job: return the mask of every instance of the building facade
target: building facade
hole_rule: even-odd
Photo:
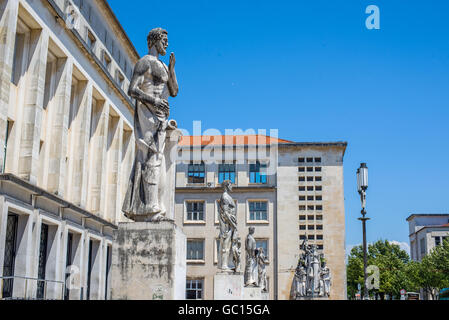
[[[180,146],[176,177],[175,214],[176,222],[187,235],[187,276],[186,297],[192,299],[213,299],[214,276],[217,272],[218,209],[217,202],[222,192],[221,183],[225,180],[231,180],[234,186],[232,195],[237,205],[238,231],[241,239],[243,267],[245,256],[245,241],[250,225],[256,228],[255,237],[258,247],[262,247],[268,257],[267,275],[270,299],[290,299],[293,279],[300,252],[300,245],[306,237],[310,244],[316,244],[320,252],[324,254],[332,274],[331,299],[346,299],[345,236],[343,181],[343,158],[347,143],[299,143],[257,135],[242,136],[219,136],[183,137]]]
[[[139,57],[106,1],[68,0],[0,0],[0,30],[2,41],[0,48],[0,204],[0,298],[49,299],[105,299],[108,295],[108,276],[111,259],[112,232],[123,218],[120,210],[134,158],[133,115],[133,103],[126,93],[133,67]],[[65,282],[72,283],[68,289]]]
[[[417,261],[421,261],[424,256],[428,254],[437,246],[442,244],[444,240],[449,239],[449,214],[412,214],[407,220],[409,224],[409,235],[411,259]]]

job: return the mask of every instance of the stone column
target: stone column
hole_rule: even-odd
[[[114,223],[117,216],[118,192],[118,187],[119,165],[120,161],[119,156],[119,148],[121,132],[120,127],[123,128],[123,121],[118,117],[109,115],[109,125],[107,155],[107,183],[104,191],[106,194],[105,216],[107,221]],[[119,209],[121,209],[121,205],[120,203]]]
[[[39,155],[43,105],[45,81],[49,36],[47,30],[31,30],[30,56],[26,82],[26,93],[22,116],[21,127],[18,174],[20,178],[27,180],[36,185],[38,176],[39,164]]]
[[[94,213],[101,213],[103,218],[105,213],[103,208],[106,203],[105,199],[105,192],[102,192],[105,186],[106,172],[106,159],[107,137],[109,118],[109,107],[104,100],[97,100],[97,105],[93,106],[92,133],[90,142],[89,167],[89,171],[88,204],[87,209]]]
[[[65,195],[66,163],[68,132],[68,120],[70,108],[70,103],[71,87],[73,64],[72,57],[64,59],[57,59],[57,77],[58,77],[55,95],[53,103],[49,104],[48,115],[49,125],[49,131],[47,144],[48,152],[44,166],[44,170],[47,174],[44,175],[44,183],[43,187],[48,191],[63,196]]]
[[[71,149],[69,152],[67,188],[67,199],[77,205],[85,207],[87,202],[87,189],[88,183],[87,179],[88,171],[88,156],[90,132],[92,101],[92,83],[83,81],[78,81],[81,87],[81,91],[79,95],[80,99],[80,104],[74,107],[72,125],[70,137],[70,143]]]
[[[13,63],[15,42],[17,24],[18,6],[19,1],[0,0],[0,37],[1,41],[0,46],[0,172],[4,172],[3,163],[4,165],[6,136],[9,101],[11,76]]]

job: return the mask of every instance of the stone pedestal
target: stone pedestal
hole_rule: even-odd
[[[243,300],[269,300],[269,293],[267,292],[262,292],[261,288],[257,287],[244,287],[243,292]]]
[[[119,223],[119,228],[114,233],[114,238],[112,254],[111,279],[111,300],[185,300],[186,274],[186,235],[172,222],[149,223],[145,222]]]
[[[218,273],[214,278],[214,300],[269,300],[269,293],[262,292],[261,288],[257,287],[244,287],[244,275],[240,273]]]
[[[214,300],[243,300],[244,278],[243,274],[239,273],[232,274],[224,273],[219,273],[214,276]]]

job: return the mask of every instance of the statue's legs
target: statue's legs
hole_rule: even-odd
[[[145,196],[145,215],[153,215],[158,214],[161,210],[158,204],[158,196],[159,198],[158,191],[158,185],[157,181],[160,174],[160,166],[156,166],[150,163],[151,159],[146,163],[144,171],[142,173],[144,182],[143,185]]]
[[[231,238],[229,233],[227,233],[222,240],[221,253],[221,269],[224,270],[228,270],[229,268],[229,258],[231,246]]]

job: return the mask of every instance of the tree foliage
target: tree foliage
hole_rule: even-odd
[[[434,298],[439,291],[443,288],[449,287],[449,240],[447,240],[441,245],[433,249],[431,253],[423,258],[421,262],[411,261],[407,252],[403,250],[397,245],[386,241],[380,240],[375,243],[368,246],[367,251],[367,266],[373,265],[378,267],[379,271],[379,288],[374,288],[369,290],[370,294],[378,293],[382,295],[386,294],[398,297],[402,288],[409,292],[414,291],[418,291],[422,288]],[[348,297],[353,298],[358,290],[357,287],[360,283],[362,295],[364,288],[363,261],[363,246],[357,246],[352,249],[348,258],[347,273],[347,279]]]

